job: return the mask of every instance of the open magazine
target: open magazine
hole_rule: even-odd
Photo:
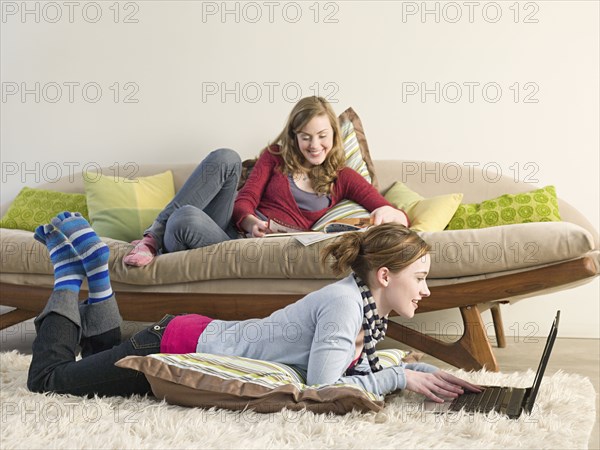
[[[292,236],[299,242],[306,246],[334,237],[340,234],[352,231],[365,231],[371,225],[370,218],[347,218],[345,219],[339,219],[328,223],[324,226],[322,231],[308,231],[299,229],[282,223],[274,219],[268,220],[268,226],[272,233],[265,235],[265,237]]]

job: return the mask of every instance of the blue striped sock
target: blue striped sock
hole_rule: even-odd
[[[85,277],[85,270],[81,259],[71,244],[63,233],[51,224],[37,226],[34,234],[34,238],[45,245],[49,252],[50,259],[53,265],[55,278],[54,287],[55,290],[67,290],[75,292],[79,292],[82,282]]]
[[[95,303],[110,298],[113,294],[108,270],[109,250],[108,246],[102,242],[85,218],[78,213],[62,212],[52,219],[52,224],[63,232],[70,241],[83,263],[88,282],[89,292],[89,296],[88,303]]]

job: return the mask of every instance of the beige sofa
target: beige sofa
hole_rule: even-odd
[[[396,323],[390,323],[388,335],[454,365],[468,369],[498,369],[481,317],[481,311],[491,307],[499,346],[505,345],[498,304],[571,287],[589,281],[600,273],[598,233],[582,215],[566,202],[558,200],[563,222],[530,223],[473,230],[426,232],[421,234],[433,247],[431,272],[429,278],[431,297],[420,305],[418,313],[459,307],[464,323],[464,336],[455,343],[442,342]],[[322,242],[305,248],[291,237],[263,239],[243,239],[205,248],[161,256],[145,268],[131,268],[124,265],[121,258],[132,248],[128,243],[105,238],[111,248],[110,271],[124,320],[153,321],[168,312],[198,312],[215,318],[238,319],[263,316],[334,280],[334,276],[318,262]],[[4,328],[33,317],[42,310],[53,284],[52,267],[43,246],[33,239],[30,231],[1,229],[0,304],[17,308],[0,316],[0,327]],[[425,197],[456,192],[464,193],[463,202],[477,202],[507,193],[531,191],[535,186],[504,177],[490,181],[489,176],[472,167],[462,176],[456,177],[456,168],[439,163],[412,161],[374,161],[380,189],[383,193],[398,179]],[[83,192],[82,180],[65,180],[39,187],[67,192]],[[196,165],[189,164],[169,167],[174,171],[176,188],[180,187]],[[149,165],[140,167],[138,177],[163,171],[165,166]]]

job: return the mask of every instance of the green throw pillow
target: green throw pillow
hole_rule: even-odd
[[[429,198],[425,198],[409,188],[401,182],[397,182],[385,193],[385,198],[396,207],[405,211],[410,221],[410,228],[416,231],[424,231],[431,232],[444,230],[453,215],[457,210],[463,197],[463,193],[456,193],[437,196]]]
[[[140,238],[145,230],[149,227],[160,212],[175,195],[174,184],[171,170],[152,176],[130,179],[114,176],[106,176],[98,175],[94,176],[84,173],[84,182],[91,223],[95,231],[101,236],[107,237],[128,242]]]
[[[51,219],[59,213],[65,211],[80,212],[84,217],[88,218],[88,210],[86,202],[86,196],[81,193],[66,193],[48,190],[24,187],[19,193],[0,222],[0,227],[5,228],[34,231],[37,226],[44,224],[49,223]]]
[[[462,204],[457,210],[446,229],[450,230],[483,228],[502,225],[526,223],[532,222],[561,221],[555,187],[551,185],[522,194],[506,194],[480,203]]]

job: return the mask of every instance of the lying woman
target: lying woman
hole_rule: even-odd
[[[64,212],[36,230],[35,237],[47,246],[54,269],[55,285],[46,307],[35,320],[37,336],[33,344],[33,356],[28,378],[28,389],[37,392],[52,392],[78,395],[123,396],[152,393],[144,375],[137,371],[116,367],[115,362],[128,355],[147,355],[155,353],[184,353],[197,352],[232,355],[293,365],[306,375],[307,384],[355,383],[379,396],[401,389],[416,391],[437,402],[443,402],[443,398],[454,398],[465,389],[479,393],[480,388],[428,364],[414,363],[382,368],[374,352],[376,344],[385,337],[388,314],[393,310],[403,317],[412,318],[421,301],[430,295],[426,280],[430,265],[429,246],[415,233],[396,223],[381,224],[366,231],[344,234],[326,247],[322,256],[337,274],[353,271],[341,280],[318,290],[265,318],[240,321],[215,320],[198,314],[170,315],[125,341],[120,340],[120,316],[108,273],[109,250],[81,215]],[[80,305],[77,299],[81,284],[87,276],[90,297]],[[250,342],[244,339],[244,328],[249,325],[262,332]],[[291,325],[297,332],[293,342],[285,337]],[[82,349],[82,359],[76,360],[78,343]]]

